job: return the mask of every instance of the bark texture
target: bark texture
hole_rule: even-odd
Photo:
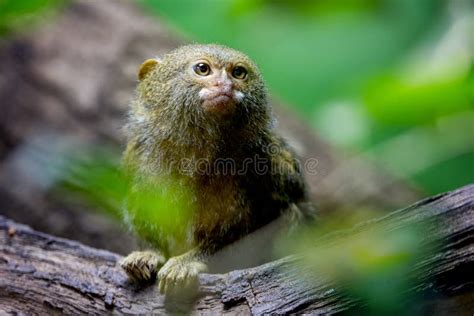
[[[154,284],[140,288],[129,283],[117,263],[121,256],[107,251],[90,248],[77,242],[59,238],[35,231],[0,216],[0,313],[49,313],[86,314],[121,313],[162,313],[175,311],[185,305],[159,295]],[[417,307],[416,312],[439,315],[471,315],[474,311],[474,280],[472,273],[474,266],[474,184],[454,191],[425,199],[407,208],[393,212],[379,219],[359,224],[352,229],[335,233],[335,235],[355,237],[382,224],[387,228],[387,234],[409,225],[427,224],[428,231],[423,235],[423,243],[441,245],[435,252],[425,255],[415,262],[407,275],[417,280],[409,292],[426,298]],[[306,283],[290,270],[299,261],[300,257],[291,256],[257,267],[219,275],[205,274],[200,277],[200,294],[194,297],[189,306],[194,313],[251,313],[255,314],[308,313],[338,313],[363,308],[360,301],[344,295],[339,286],[322,279]],[[335,239],[323,237],[314,244],[332,246]]]

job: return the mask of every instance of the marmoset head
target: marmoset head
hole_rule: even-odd
[[[146,60],[139,69],[138,78],[140,82],[138,92],[141,98],[152,111],[163,112],[175,112],[177,118],[184,116],[188,117],[188,122],[196,122],[196,118],[210,118],[221,122],[232,121],[237,118],[242,120],[252,120],[252,116],[263,116],[267,120],[268,115],[265,86],[260,72],[255,63],[242,53],[220,45],[187,45],[176,49],[160,58]]]

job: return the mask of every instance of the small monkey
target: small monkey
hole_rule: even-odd
[[[199,273],[207,271],[210,258],[218,251],[280,218],[284,218],[289,229],[299,222],[311,220],[314,212],[306,192],[305,183],[294,153],[274,129],[271,109],[267,101],[266,90],[262,75],[254,62],[241,52],[219,45],[187,45],[173,50],[159,59],[149,59],[142,64],[138,73],[139,82],[132,102],[127,125],[128,142],[124,155],[124,165],[132,183],[125,211],[125,219],[136,232],[152,246],[153,250],[133,252],[120,263],[132,280],[145,281],[158,278],[160,292],[165,293],[196,280]],[[144,195],[139,192],[146,192],[145,196],[165,194],[166,198],[146,212],[140,202]],[[169,228],[150,217],[165,211],[173,220],[184,216],[185,221],[176,221],[176,227]]]

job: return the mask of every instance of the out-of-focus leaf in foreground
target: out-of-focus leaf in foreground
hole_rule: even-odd
[[[75,154],[68,154],[65,159],[66,163],[58,177],[57,188],[60,192],[75,196],[97,208],[105,211],[115,217],[120,217],[133,226],[135,233],[160,247],[166,247],[159,243],[163,243],[168,237],[173,236],[173,250],[177,251],[181,248],[186,248],[187,236],[187,225],[192,217],[193,207],[193,200],[187,187],[172,176],[168,177],[162,176],[156,178],[152,177],[142,180],[138,183],[132,180],[122,166],[119,151],[111,148],[91,148],[75,151]]]
[[[59,190],[65,190],[67,194],[72,194],[96,206],[114,216],[119,216],[127,193],[128,183],[127,179],[122,171],[120,164],[120,155],[118,151],[110,148],[106,149],[84,149],[78,150],[73,154],[69,154],[65,155],[65,167],[63,167],[57,182],[57,186]]]
[[[344,296],[348,296],[362,304],[365,313],[376,315],[385,314],[394,314],[402,311],[406,314],[416,301],[417,295],[412,291],[417,275],[417,264],[429,255],[436,245],[426,244],[424,237],[427,231],[427,224],[419,223],[406,223],[402,225],[388,224],[382,221],[360,230],[357,226],[345,230],[340,228],[349,226],[351,220],[344,221],[342,226],[340,221],[330,220],[306,231],[294,239],[282,242],[282,250],[299,253],[303,258],[301,262],[303,274],[301,279],[310,282],[328,282]],[[338,231],[337,235],[329,232]]]

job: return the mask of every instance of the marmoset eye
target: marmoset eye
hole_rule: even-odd
[[[247,76],[247,71],[244,67],[240,66],[236,66],[232,71],[232,75],[234,78],[242,80],[246,78]]]
[[[204,63],[199,63],[193,66],[193,68],[194,72],[197,74],[201,76],[206,76],[210,74],[210,67],[208,64]]]

